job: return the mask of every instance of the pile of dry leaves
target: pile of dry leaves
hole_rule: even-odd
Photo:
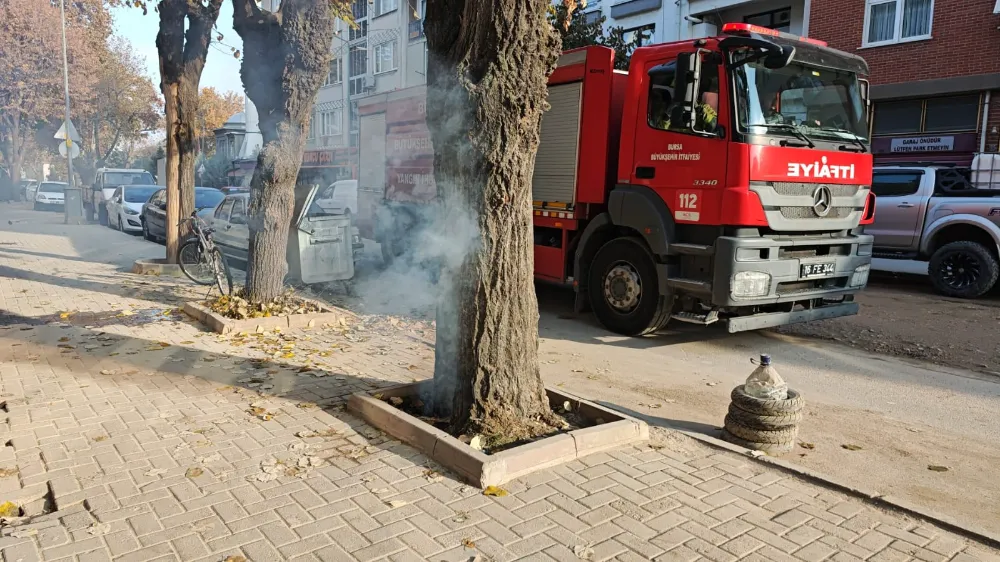
[[[231,319],[268,318],[266,317],[323,312],[317,303],[295,296],[292,291],[288,291],[269,303],[263,304],[252,303],[245,298],[245,289],[240,289],[232,295],[224,295],[208,303],[212,311]]]

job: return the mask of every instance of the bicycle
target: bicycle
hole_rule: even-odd
[[[212,236],[214,229],[203,225],[203,221],[197,216],[197,212],[193,212],[191,216],[181,221],[178,227],[188,222],[192,222],[192,231],[195,236],[190,238],[182,244],[178,253],[178,262],[183,273],[196,284],[203,285],[211,285],[215,284],[223,295],[231,295],[233,288],[232,274],[227,262],[221,251],[215,244]]]

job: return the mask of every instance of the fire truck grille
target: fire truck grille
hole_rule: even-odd
[[[787,219],[812,219],[819,218],[814,212],[812,207],[782,206],[779,209],[782,216]],[[825,219],[839,219],[848,217],[854,209],[850,207],[833,207],[826,216],[821,217]]]
[[[827,184],[784,182],[772,182],[773,189],[780,195],[787,196],[812,196],[816,189],[822,185],[826,185],[831,191],[832,195],[836,197],[855,196],[862,186],[858,185],[847,185]]]

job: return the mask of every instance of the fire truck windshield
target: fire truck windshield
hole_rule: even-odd
[[[752,134],[776,134],[797,136],[796,131],[815,139],[863,141],[868,137],[865,108],[856,74],[845,70],[803,65],[794,61],[782,68],[770,69],[758,61],[741,65],[734,70],[735,75],[738,124],[742,132]]]

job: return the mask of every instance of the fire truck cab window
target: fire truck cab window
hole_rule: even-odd
[[[695,105],[696,124],[693,130],[685,124],[677,125],[671,123],[671,114],[675,107],[683,101],[675,97],[674,86],[676,64],[672,62],[665,65],[651,76],[648,107],[648,124],[654,128],[685,133],[697,132],[702,133],[714,133],[717,127],[719,107],[719,67],[718,62],[706,60],[702,63],[701,83],[695,99],[699,101]]]

